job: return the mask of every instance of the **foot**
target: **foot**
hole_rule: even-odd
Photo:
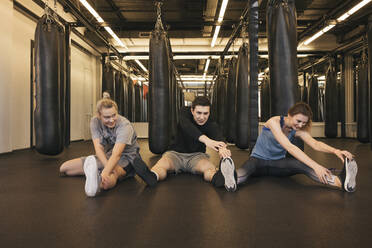
[[[232,191],[230,192],[236,191],[237,187],[236,180],[234,174],[235,172],[235,168],[233,160],[230,158],[226,158],[221,160],[220,168],[221,172],[224,177],[225,181],[225,184],[224,184],[227,191]]]
[[[342,173],[341,171],[341,175],[344,175],[345,180],[343,182],[343,186],[346,192],[354,192],[356,187],[356,177],[358,169],[356,161],[354,159],[350,160],[346,158],[345,157],[344,167]]]
[[[155,174],[150,170],[149,170],[147,166],[141,158],[136,158],[133,162],[132,167],[133,165],[134,169],[138,176],[139,176],[144,180],[147,185],[151,186],[151,187],[156,185],[157,183],[157,178]]]
[[[99,176],[97,163],[95,157],[93,156],[88,156],[85,160],[83,167],[86,178],[85,187],[85,191],[87,196],[89,197],[93,197],[98,193],[99,189],[99,184],[100,180]]]

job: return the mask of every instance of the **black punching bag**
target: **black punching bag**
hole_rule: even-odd
[[[114,70],[110,64],[108,63],[104,66],[103,70],[102,81],[102,92],[106,92],[109,93],[111,99],[114,100],[115,100],[115,91],[114,86],[115,86],[114,82],[115,78],[114,74]]]
[[[297,70],[297,43],[296,20],[296,12],[294,0],[269,0],[267,8],[267,20],[266,22],[267,28],[269,59],[271,98],[271,115],[286,115],[290,107],[295,104],[296,98],[298,81]]]
[[[235,143],[237,147],[241,149],[245,149],[249,148],[250,140],[250,136],[249,107],[249,98],[250,94],[249,89],[249,47],[247,43],[243,43],[239,50],[238,56],[237,69],[237,87],[236,110],[236,139]]]
[[[369,142],[368,117],[368,80],[368,69],[365,54],[363,54],[363,57],[358,69],[358,96],[357,101],[358,99],[357,112],[357,138],[360,142],[367,143]]]
[[[265,76],[261,84],[261,96],[260,100],[261,110],[261,122],[265,122],[271,117],[270,110],[270,104],[271,100],[270,93],[270,86],[269,77],[267,76]]]
[[[237,61],[235,57],[234,57],[230,60],[229,65],[227,83],[226,116],[227,120],[225,128],[226,132],[226,138],[228,142],[233,143],[235,142],[236,132],[236,108],[235,110],[236,102],[236,65]]]
[[[64,122],[64,113],[60,113],[64,110],[64,92],[64,84],[61,80],[60,75],[62,69],[60,65],[61,47],[61,40],[63,28],[52,19],[48,22],[45,14],[38,22],[35,33],[35,70],[36,92],[36,106],[34,114],[34,120],[36,143],[36,150],[42,154],[53,155],[60,154],[63,150],[65,141],[64,132],[65,127]]]
[[[319,95],[318,97],[319,91],[318,86],[318,82],[317,78],[313,75],[312,75],[309,80],[308,83],[309,87],[308,94],[308,103],[312,111],[313,115],[313,121],[315,122],[319,121],[319,117],[318,119],[319,113],[319,100],[318,102]]]
[[[333,138],[337,137],[337,132],[338,112],[337,110],[338,98],[336,82],[336,74],[334,66],[333,65],[328,68],[326,74],[325,97],[325,136],[328,138]]]
[[[149,77],[149,143],[149,147],[152,153],[159,154],[165,152],[169,143],[169,114],[170,110],[169,105],[169,88],[170,84],[169,60],[167,35],[162,26],[161,21],[159,18],[155,26],[155,30],[151,32],[150,40]]]

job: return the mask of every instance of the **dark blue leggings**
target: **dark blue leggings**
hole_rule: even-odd
[[[303,174],[309,177],[315,181],[320,182],[319,178],[318,178],[313,169],[298,160],[294,158],[286,158],[278,160],[264,160],[253,157],[250,157],[237,171],[237,183],[239,184],[243,183],[247,181],[249,177],[268,176],[285,177],[294,175],[299,174]]]

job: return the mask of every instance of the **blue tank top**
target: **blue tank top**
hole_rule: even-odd
[[[251,156],[259,159],[268,160],[277,160],[285,158],[286,152],[287,152],[280,144],[275,138],[270,129],[266,127],[263,127],[263,129],[259,136],[255,145],[252,151]],[[296,131],[292,129],[288,135],[288,139],[292,142],[294,138]],[[280,123],[282,129],[284,125],[284,116],[280,116]]]

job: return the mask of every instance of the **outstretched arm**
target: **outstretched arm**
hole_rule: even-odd
[[[308,166],[314,170],[318,177],[321,182],[326,184],[327,182],[327,173],[330,177],[331,173],[331,172],[313,160],[308,156],[301,150],[296,146],[292,144],[282,131],[280,126],[280,122],[279,118],[275,117],[273,117],[266,122],[266,126],[270,129],[274,136],[277,141],[281,144],[284,149],[288,151],[291,155]]]
[[[315,150],[318,151],[326,153],[330,153],[334,154],[338,157],[339,157],[342,162],[344,162],[344,156],[350,159],[352,159],[353,155],[349,152],[345,150],[340,150],[326,144],[320,141],[315,140],[308,132],[304,131],[296,131],[296,136],[300,137],[303,141]]]

